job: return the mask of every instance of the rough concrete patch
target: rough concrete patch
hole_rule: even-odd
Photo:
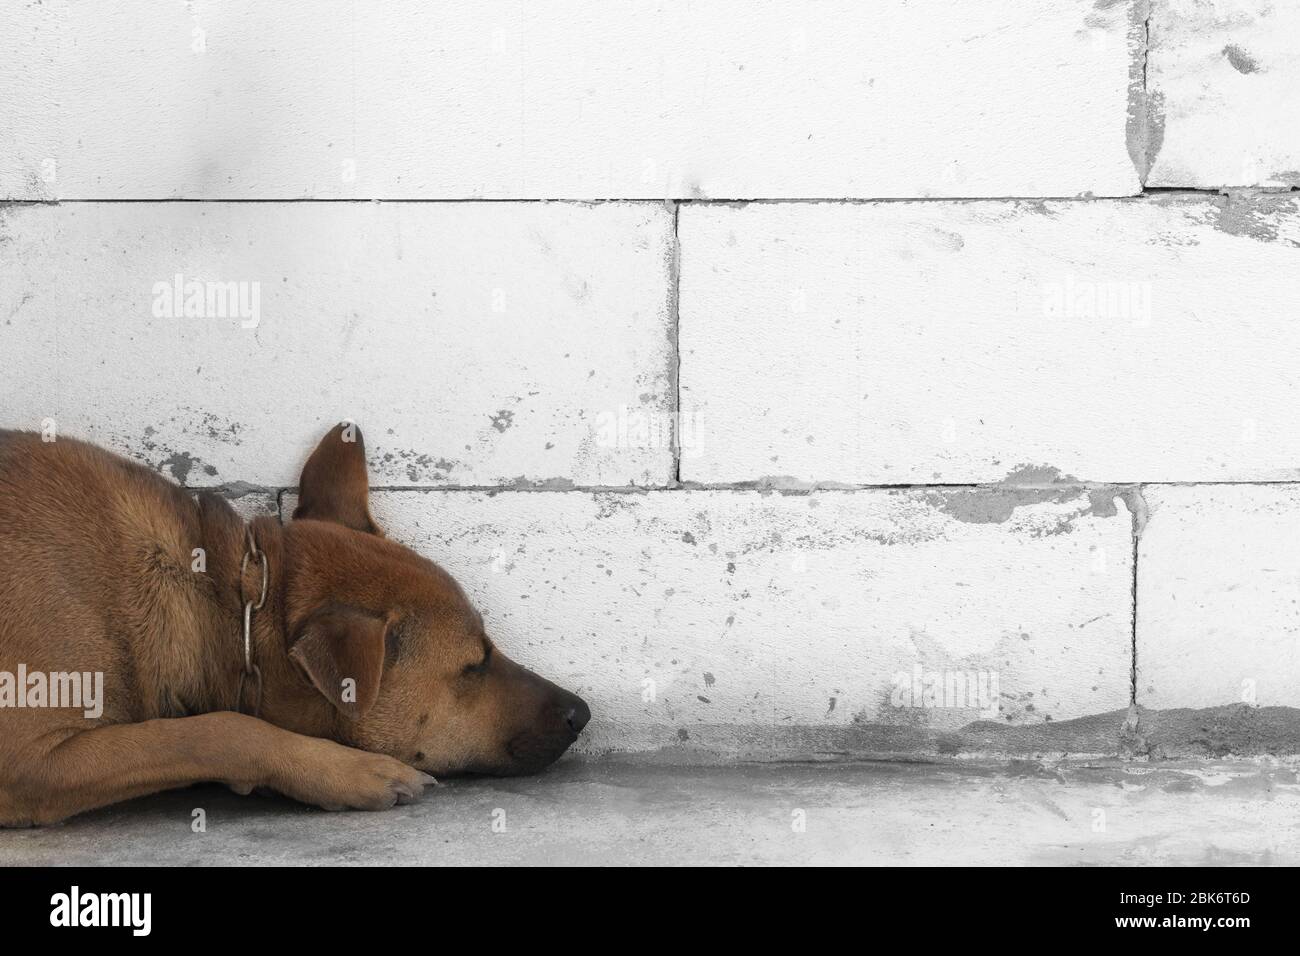
[[[1070,753],[1113,754],[1120,753],[1119,738],[1127,711],[1118,710],[1069,720],[1046,722],[1038,724],[1012,726],[995,721],[981,720],[967,725],[945,740],[953,753],[1003,753],[1015,755],[1033,755]]]
[[[926,500],[938,510],[962,522],[979,524],[1004,523],[1010,519],[1018,508],[1047,503],[1063,503],[1073,501],[1085,492],[1089,503],[1076,514],[1063,520],[1056,530],[1062,533],[1071,530],[1073,519],[1084,516],[1113,517],[1117,514],[1116,497],[1122,498],[1133,509],[1128,497],[1132,492],[1129,486],[1089,486],[1051,466],[1023,464],[995,484],[958,490],[938,490],[926,493]]]
[[[1134,535],[1139,537],[1144,530],[1148,521],[1150,513],[1149,507],[1140,485],[1130,485],[1118,488],[1117,493],[1128,509],[1132,517]]]
[[[1099,517],[1113,517],[1117,515],[1118,511],[1115,500],[1120,493],[1112,489],[1102,488],[1087,489],[1091,513]]]
[[[667,408],[677,413],[670,417],[668,437],[672,451],[671,480],[679,483],[681,475],[681,457],[684,440],[680,422],[681,398],[680,298],[682,267],[681,243],[679,234],[680,214],[680,203],[670,200],[667,204],[671,215],[668,234],[663,256],[665,283],[663,311],[667,347],[665,351],[663,380],[666,394],[672,398]]]
[[[1266,242],[1278,241],[1279,236],[1279,217],[1297,214],[1297,202],[1286,194],[1246,191],[1234,191],[1214,198],[1209,215],[1209,222],[1221,232]]]
[[[965,247],[964,237],[959,233],[949,230],[934,228],[929,237],[929,242],[932,247],[951,252],[959,252]]]
[[[462,464],[457,460],[451,460],[444,457],[435,458],[429,454],[410,449],[380,450],[371,455],[369,462],[372,476],[391,472],[400,469],[404,469],[407,481],[413,485],[449,481],[451,472]]]
[[[256,494],[267,495],[275,495],[277,490],[264,486],[242,481],[226,482],[209,490],[228,499],[237,499]]]
[[[1014,209],[1018,212],[1026,212],[1030,214],[1052,217],[1056,217],[1058,213],[1057,208],[1047,200],[1036,199],[1013,200]]]
[[[1098,517],[1114,517],[1117,513],[1116,498],[1122,501],[1132,517],[1135,534],[1140,534],[1145,527],[1149,516],[1149,510],[1140,486],[1136,485],[1124,485],[1122,486],[1101,486],[1088,488],[1087,493],[1090,500],[1090,513]]]
[[[168,475],[183,486],[188,486],[191,476],[198,476],[197,486],[205,483],[203,479],[219,476],[219,469],[199,456],[181,448],[212,448],[214,443],[236,446],[243,444],[240,424],[223,420],[214,414],[182,405],[166,422],[145,426],[140,436],[116,432],[108,445],[160,473]]]
[[[188,476],[199,460],[186,453],[174,452],[160,463],[159,470],[165,468],[169,470],[176,481],[183,486],[187,483]]]
[[[864,720],[834,725],[759,726],[698,724],[692,727],[689,747],[667,745],[660,750],[637,756],[674,762],[725,763],[748,760],[857,760],[862,759],[921,760],[941,756],[973,757],[994,755],[1027,758],[1058,757],[1062,755],[1118,756],[1123,753],[1119,740],[1127,711],[1118,710],[1070,720],[1011,726],[997,721],[977,721],[954,731],[935,730],[919,722],[888,723]]]
[[[1026,463],[1015,468],[997,483],[1009,487],[1038,485],[1043,484],[1066,484],[1077,483],[1077,479],[1073,476],[1064,474],[1054,466],[1043,464],[1037,465]]]
[[[934,757],[1056,759],[1069,755],[1149,760],[1172,758],[1300,756],[1300,709],[1285,707],[1251,707],[1244,704],[1202,709],[1149,710],[1131,707],[1068,720],[1016,725],[982,719],[952,731],[936,730],[920,722],[855,721],[849,724],[780,726],[697,724],[692,727],[689,740],[637,755],[638,759],[704,764],[742,761],[837,760],[926,760]]]
[[[1248,74],[1260,72],[1261,68],[1258,62],[1248,53],[1235,44],[1228,44],[1223,48],[1222,53],[1239,73]]]
[[[1184,756],[1222,756],[1289,755],[1300,754],[1300,709],[1288,707],[1255,707],[1244,704],[1233,704],[1211,708],[1152,710],[1136,707],[1136,726],[1132,729],[1130,747],[1134,754],[1156,758]]]
[[[753,480],[737,482],[732,485],[736,490],[753,490],[765,494],[776,493],[782,495],[809,495],[818,491],[847,491],[858,490],[859,486],[847,482],[825,481],[812,481],[786,475],[767,475]],[[679,486],[686,490],[703,490],[709,486],[698,482],[680,482]]]
[[[489,495],[504,491],[572,491],[577,487],[572,479],[565,477],[557,477],[533,480],[521,475],[511,479],[500,479],[495,487],[488,490]]]
[[[1150,33],[1151,5],[1149,0],[1135,0],[1130,8],[1129,17],[1130,68],[1126,128],[1126,143],[1129,155],[1141,183],[1145,187],[1148,175],[1162,147],[1165,133],[1165,105],[1163,93],[1150,91],[1148,83],[1148,60],[1150,53]]]
[[[1061,502],[1075,496],[1076,489],[1025,489],[989,487],[955,491],[937,491],[927,493],[926,500],[938,510],[961,522],[976,524],[1003,523],[1009,520],[1018,508],[1049,502]]]

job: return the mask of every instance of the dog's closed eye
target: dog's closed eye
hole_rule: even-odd
[[[466,676],[473,676],[485,674],[493,653],[493,645],[485,639],[483,641],[483,654],[482,658],[479,662],[466,665],[462,670],[462,674]]]
[[[403,648],[407,637],[408,621],[402,620],[390,624],[385,634],[385,666],[391,666],[395,664],[401,659]]]

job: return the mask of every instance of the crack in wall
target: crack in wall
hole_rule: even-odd
[[[590,206],[613,205],[674,205],[674,231],[681,206],[726,207],[742,209],[750,205],[827,204],[854,205],[905,203],[916,204],[1029,202],[1122,202],[1172,194],[1219,196],[1229,191],[1256,190],[1267,193],[1300,191],[1300,185],[1252,186],[1226,183],[1218,186],[1148,186],[1144,183],[1138,192],[1104,195],[1089,192],[1072,195],[965,195],[908,197],[886,196],[876,197],[864,196],[751,197],[673,198],[668,200],[643,198],[613,198],[595,199],[522,197],[498,199],[456,199],[446,198],[383,200],[361,199],[286,199],[70,198],[51,200],[27,199],[0,200],[0,209],[15,207],[53,207],[83,204],[111,205],[116,204],[140,204],[213,203],[226,205],[310,203],[416,205],[499,204],[548,204]]]
[[[1131,656],[1130,679],[1130,713],[1127,724],[1136,732],[1136,719],[1138,676],[1139,553],[1141,537],[1149,517],[1149,509],[1143,493],[1143,485],[1132,485],[1125,494],[1121,495],[1131,515],[1132,553],[1131,560],[1132,575],[1131,588]]]
[[[679,237],[680,201],[672,201],[672,248],[669,266],[669,338],[671,345],[669,386],[673,395],[673,402],[670,435],[672,455],[672,473],[670,482],[674,487],[681,484],[682,439],[681,418],[682,410],[681,387],[680,317],[681,245]]]

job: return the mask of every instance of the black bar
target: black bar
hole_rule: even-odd
[[[1183,941],[1195,936],[1223,945],[1293,933],[1295,908],[1294,871],[1282,869],[1214,868],[877,869],[854,873],[737,872],[724,875],[684,871],[590,873],[537,871],[262,867],[245,869],[9,868],[0,873],[0,916],[11,940],[34,935],[56,939],[78,933],[78,942],[256,944],[259,936],[289,933],[295,944],[376,945],[388,934],[446,941],[480,931],[495,945],[504,935],[533,933],[539,945],[563,938],[606,944],[664,933],[663,945],[685,942],[677,933],[691,924],[711,924],[719,940],[778,929],[869,944],[899,933],[917,945],[993,939],[1030,931],[1044,940],[1121,939]],[[75,885],[82,913],[120,911],[118,927],[51,925],[67,915]],[[105,894],[148,894],[148,935],[143,934],[144,897],[101,904]],[[624,926],[613,935],[601,926]]]

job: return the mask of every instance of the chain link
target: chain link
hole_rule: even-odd
[[[243,606],[243,664],[237,688],[236,710],[243,713],[244,687],[250,680],[255,686],[251,713],[256,717],[260,710],[262,691],[262,677],[260,669],[252,661],[251,633],[253,612],[260,610],[266,603],[269,585],[269,564],[265,554],[257,545],[251,526],[246,526],[246,549],[240,566],[240,594],[243,599],[246,574],[250,561],[256,561],[261,567],[261,587],[260,594],[256,601],[245,598]]]

